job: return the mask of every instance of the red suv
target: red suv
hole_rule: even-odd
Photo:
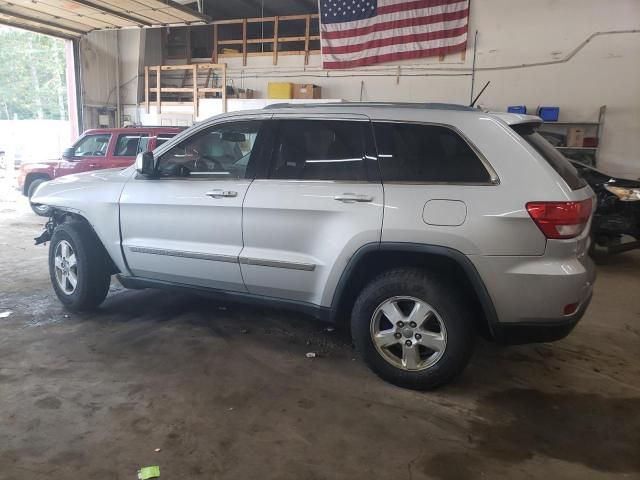
[[[32,163],[22,163],[18,178],[18,185],[23,194],[31,198],[37,187],[43,182],[66,175],[101,169],[126,167],[132,164],[135,160],[137,153],[144,151],[151,151],[185,129],[178,127],[133,127],[120,129],[98,129],[88,130],[77,140],[73,146],[64,150],[61,159]],[[31,206],[37,215],[48,216],[49,210],[47,206]]]

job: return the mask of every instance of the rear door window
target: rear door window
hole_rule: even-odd
[[[177,134],[173,134],[168,133],[164,134],[158,134],[156,140],[156,148],[165,143],[176,135]]]
[[[119,157],[134,157],[139,153],[146,150],[148,139],[148,133],[128,133],[119,135],[117,141],[114,153],[114,156]]]
[[[455,131],[447,127],[435,125],[375,122],[374,128],[380,166],[383,182],[440,183],[490,183],[492,179],[480,158],[463,138]]]
[[[369,122],[340,120],[278,120],[276,140],[273,149],[272,161],[269,178],[276,179],[304,180],[365,181],[369,179],[365,154],[365,129],[370,128]]]
[[[524,124],[522,125],[514,125],[512,128],[526,140],[563,179],[572,190],[577,190],[586,186],[586,182],[579,174],[576,168],[571,164],[569,160],[565,157],[542,136],[536,132],[536,126]]]

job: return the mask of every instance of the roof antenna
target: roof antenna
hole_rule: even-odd
[[[480,97],[489,85],[491,81],[487,81],[487,82],[478,94],[473,100],[469,106],[471,107],[475,107],[474,106]]]

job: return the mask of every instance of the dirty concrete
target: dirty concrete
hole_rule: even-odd
[[[571,337],[556,343],[503,348],[480,341],[470,366],[456,383],[429,394],[398,389],[375,378],[354,355],[347,332],[330,330],[298,314],[220,303],[193,296],[155,291],[126,291],[114,283],[105,305],[94,314],[69,314],[62,309],[50,288],[46,264],[47,248],[31,246],[43,222],[29,211],[25,201],[5,189],[0,197],[0,312],[11,310],[12,314],[0,320],[0,479],[46,478],[51,479],[88,478],[130,479],[141,466],[160,464],[163,479],[195,479],[300,478],[313,479],[392,478],[453,480],[479,478],[627,479],[640,477],[640,254],[627,254],[601,266],[593,305]]]

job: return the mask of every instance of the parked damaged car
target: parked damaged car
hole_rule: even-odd
[[[640,248],[640,181],[617,178],[593,167],[588,166],[574,160],[570,160],[597,195],[597,205],[592,224],[592,255],[596,257],[606,256]]]

